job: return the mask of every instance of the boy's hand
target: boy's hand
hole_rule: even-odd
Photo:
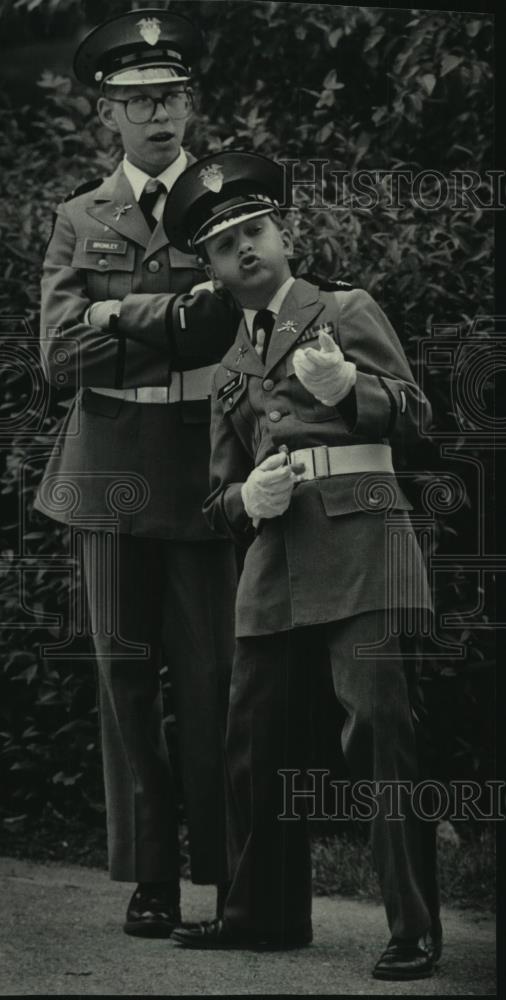
[[[87,315],[85,315],[85,321],[90,325],[104,330],[108,330],[111,315],[118,315],[120,310],[121,304],[121,300],[104,300],[95,302],[88,308]]]
[[[309,348],[300,348],[295,351],[293,357],[294,370],[297,377],[305,388],[325,405],[332,406],[344,399],[355,385],[356,379],[356,367],[354,363],[345,361],[341,350],[330,335],[322,331],[319,335],[319,349]]]
[[[304,465],[289,466],[286,462],[286,454],[279,453],[268,457],[257,467],[252,471],[240,490],[246,512],[256,526],[261,518],[269,519],[279,516],[285,512],[289,505],[294,485],[297,480],[297,475],[304,471]]]

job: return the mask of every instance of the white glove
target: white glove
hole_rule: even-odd
[[[273,518],[279,516],[285,512],[289,505],[294,485],[297,481],[297,474],[304,470],[304,465],[291,466],[286,463],[286,456],[283,452],[268,457],[250,473],[248,478],[241,488],[241,494],[246,512],[256,526],[261,518]]]
[[[109,327],[109,322],[111,315],[119,315],[121,304],[121,300],[105,300],[93,303],[88,309],[85,315],[85,321],[90,325],[107,331]]]
[[[330,335],[322,331],[319,335],[319,349],[309,348],[304,349],[300,348],[295,351],[293,357],[294,370],[297,377],[305,388],[325,405],[332,406],[344,399],[354,386],[357,378],[355,363],[345,361],[341,350]]]

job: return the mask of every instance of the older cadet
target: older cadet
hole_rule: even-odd
[[[80,82],[101,86],[97,109],[103,125],[119,136],[125,157],[110,178],[81,188],[59,208],[44,264],[42,284],[42,350],[49,380],[58,387],[62,378],[79,390],[60,431],[39,492],[37,507],[49,516],[80,528],[79,539],[98,669],[110,869],[112,879],[138,883],[128,907],[124,931],[138,935],[167,937],[180,919],[178,806],[174,777],[165,740],[159,669],[167,664],[173,691],[193,882],[217,885],[222,895],[227,876],[224,829],[223,746],[229,678],[233,652],[234,545],[211,532],[200,510],[208,488],[210,396],[212,376],[237,327],[237,314],[209,290],[189,291],[205,278],[194,255],[170,245],[160,220],[167,192],[193,159],[181,146],[191,109],[190,62],[200,52],[200,34],[187,19],[159,10],[136,10],[100,25],[79,45],[74,68]]]
[[[296,817],[302,804],[284,802],[280,769],[304,770],[312,678],[325,647],[330,657],[334,689],[348,716],[342,734],[343,750],[354,778],[374,782],[417,782],[418,774],[415,731],[401,649],[402,627],[432,607],[424,566],[407,511],[410,506],[398,485],[392,464],[390,441],[409,438],[428,403],[414,381],[400,343],[386,316],[364,290],[347,288],[329,292],[291,276],[287,259],[293,250],[289,233],[282,229],[276,207],[283,198],[283,171],[277,164],[256,155],[229,152],[200,160],[178,179],[165,207],[168,235],[179,248],[199,250],[214,281],[228,288],[245,312],[234,346],[226,353],[215,376],[212,403],[211,494],[204,505],[211,525],[239,540],[249,541],[236,604],[237,650],[233,668],[227,738],[232,803],[230,833],[232,881],[222,919],[175,930],[173,937],[185,947],[209,948],[258,946],[296,948],[311,942],[311,872],[307,824]],[[372,844],[391,935],[390,943],[373,970],[378,979],[411,979],[430,975],[441,950],[433,829],[416,818],[407,795],[400,796],[403,819],[389,819],[390,794],[376,796],[377,815],[372,822]]]

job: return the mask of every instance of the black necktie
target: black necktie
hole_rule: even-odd
[[[166,193],[167,189],[163,183],[157,179],[153,178],[147,181],[140,197],[139,201],[139,205],[150,229],[152,232],[157,224],[157,220],[152,213],[155,205],[159,197],[162,193]]]
[[[275,316],[269,309],[262,309],[257,312],[253,320],[252,337],[253,346],[265,364],[266,356],[275,321]],[[262,330],[265,335],[263,345],[259,341],[258,334]]]

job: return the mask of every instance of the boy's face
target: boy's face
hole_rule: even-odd
[[[162,84],[135,86],[123,86],[115,88],[113,99],[109,95],[100,97],[97,106],[100,119],[106,127],[120,135],[124,150],[130,162],[152,176],[156,176],[176,159],[180,150],[188,118],[173,119],[162,103],[158,103],[150,120],[142,124],[134,123],[129,120],[129,110],[124,102],[132,98],[137,99],[148,97],[156,99],[162,98],[168,93],[174,94],[185,91],[181,84]]]
[[[242,307],[257,309],[265,307],[278,289],[290,275],[288,260],[293,251],[292,241],[289,232],[279,229],[270,215],[262,215],[239,223],[206,240],[205,247],[209,262],[206,270],[218,288],[221,284],[230,291]]]

